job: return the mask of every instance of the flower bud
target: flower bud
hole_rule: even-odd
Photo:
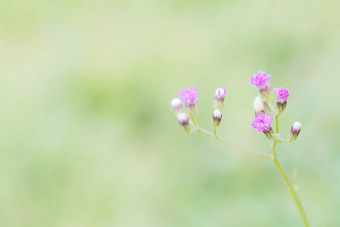
[[[281,114],[282,111],[283,112],[286,107],[287,103],[287,100],[289,96],[289,91],[284,87],[280,87],[282,88],[276,89],[277,101],[277,108]]]
[[[183,126],[186,131],[189,131],[190,127],[188,118],[186,114],[185,113],[181,113],[177,115],[177,117],[179,124]]]
[[[226,93],[226,88],[218,88],[217,90],[216,88],[215,95],[215,100],[224,101],[224,100]]]
[[[214,109],[217,109],[222,110],[225,97],[226,93],[226,88],[218,88],[217,90],[216,88],[215,94]]]
[[[298,136],[301,130],[302,126],[303,125],[299,122],[294,122],[291,128],[290,134],[289,137],[289,142],[291,142],[297,139]]]
[[[183,107],[181,100],[178,98],[173,98],[171,101],[171,105],[173,109],[173,110],[177,112],[177,111],[181,111]]]
[[[261,96],[257,96],[254,100],[253,107],[254,105],[255,114],[257,114],[261,112],[263,113],[265,112],[265,108],[263,100],[262,100]]]
[[[213,112],[212,117],[213,122],[212,120],[212,122],[214,127],[220,126],[219,125],[222,118],[222,113],[219,109],[215,109]]]

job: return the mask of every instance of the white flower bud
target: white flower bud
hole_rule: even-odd
[[[176,111],[181,109],[182,107],[182,103],[180,99],[178,98],[173,98],[171,101],[171,105],[174,110]]]
[[[218,90],[217,88],[215,92],[214,109],[218,109],[222,110],[225,97],[226,93],[226,88],[218,88]]]
[[[180,125],[184,127],[185,131],[187,131],[189,134],[190,130],[190,126],[189,121],[187,114],[183,113],[179,113],[177,116],[178,121]]]
[[[220,122],[222,118],[222,113],[219,109],[215,109],[213,112],[212,116],[213,122],[213,126],[215,127],[219,126]]]
[[[290,142],[296,140],[301,130],[302,126],[303,125],[299,122],[294,122],[291,128],[290,137],[289,135],[289,140]]]
[[[217,90],[216,88],[215,95],[215,100],[222,101],[224,100],[226,93],[226,88],[218,88]]]
[[[182,125],[184,125],[188,124],[188,118],[186,114],[185,113],[181,113],[177,115],[178,122]]]
[[[213,118],[220,119],[222,118],[222,112],[218,109],[217,109],[213,111]]]
[[[302,127],[302,124],[299,122],[294,122],[294,123],[292,127],[292,131],[295,133],[301,132],[300,131]]]
[[[264,103],[261,97],[262,96],[257,96],[254,100],[253,106],[254,106],[255,113],[265,112],[264,111]]]

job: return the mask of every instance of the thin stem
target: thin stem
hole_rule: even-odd
[[[309,227],[309,225],[308,220],[301,201],[298,196],[297,192],[292,184],[289,179],[284,169],[280,163],[277,156],[276,147],[278,140],[274,140],[272,149],[273,151],[274,159],[273,161],[279,172],[289,189],[295,202],[298,209],[303,222],[305,226],[305,227]],[[278,118],[279,114],[277,115],[276,116],[276,132],[278,135],[279,131],[278,122]]]
[[[195,127],[197,126],[195,118],[193,118],[195,117],[191,118],[192,122]]]
[[[214,133],[212,133],[198,126],[196,127],[197,131],[198,131],[202,133],[210,136],[229,146],[230,146],[237,150],[250,154],[254,156],[260,157],[265,159],[274,160],[274,157],[271,155],[265,153],[254,151],[248,150],[239,146],[236,145],[229,142],[224,139],[221,138],[217,135],[216,128],[214,129]]]
[[[275,118],[276,118],[276,133],[278,134],[279,133],[279,129],[278,118],[280,114],[277,114]]]

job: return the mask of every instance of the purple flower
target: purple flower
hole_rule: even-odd
[[[188,107],[194,106],[195,104],[198,100],[198,88],[196,87],[191,88],[185,87],[184,90],[182,90],[178,92],[179,98],[183,100]]]
[[[267,132],[265,131],[270,131],[271,125],[272,120],[273,122],[273,118],[271,114],[267,112],[268,113],[263,113],[261,112],[255,115],[255,120],[251,123],[253,129],[257,131],[262,131]]]
[[[289,91],[284,87],[280,87],[282,88],[276,89],[277,99],[278,102],[282,103],[286,102],[289,96]]]
[[[270,75],[263,71],[259,71],[255,73],[254,73],[252,77],[250,79],[251,84],[255,85],[256,86],[260,89],[265,89],[271,76],[272,75]]]

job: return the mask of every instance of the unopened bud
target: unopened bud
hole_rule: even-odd
[[[171,101],[171,105],[174,111],[178,111],[182,110],[183,107],[182,102],[179,98],[173,98]]]
[[[222,113],[219,109],[215,109],[213,112],[212,117],[213,122],[212,122],[214,127],[220,126],[219,125],[222,118]]]
[[[296,140],[301,130],[302,126],[303,125],[299,122],[294,122],[291,128],[291,133],[290,131],[289,139],[288,139],[290,142]]]
[[[218,88],[217,90],[216,88],[215,95],[215,100],[219,100],[223,101],[225,97],[226,93],[226,88]]]
[[[187,115],[185,113],[181,113],[177,115],[177,117],[179,124],[183,126],[187,132],[190,128],[189,121]]]
[[[218,88],[217,90],[216,88],[215,95],[214,108],[217,109],[222,110],[225,97],[226,93],[226,88]]]
[[[263,112],[265,112],[265,108],[264,103],[261,97],[262,96],[257,96],[254,100],[253,107],[254,105],[255,114],[257,114],[261,112],[265,113]]]

